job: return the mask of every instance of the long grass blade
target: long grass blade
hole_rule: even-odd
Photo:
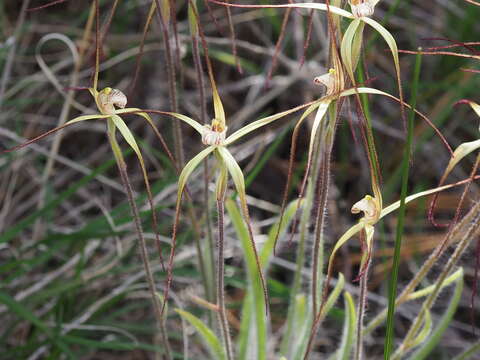
[[[389,283],[388,302],[387,325],[384,347],[384,359],[389,360],[393,348],[395,301],[397,293],[397,287],[400,258],[401,244],[403,235],[406,207],[406,200],[408,188],[409,168],[412,153],[413,131],[413,124],[415,113],[410,111],[407,130],[407,141],[405,146],[404,155],[402,162],[402,181],[400,202],[393,260],[392,270]],[[417,96],[421,67],[421,55],[417,55],[415,65],[412,83],[411,106],[412,109],[416,108]]]
[[[250,300],[248,295],[244,302],[251,301],[253,309],[246,304],[243,306],[246,311],[245,317],[250,317],[255,326],[255,333],[251,343],[247,344],[247,348],[242,350],[241,353],[247,359],[253,358],[257,360],[266,360],[267,356],[266,348],[267,338],[267,323],[265,315],[265,304],[263,287],[258,272],[258,265],[254,251],[251,245],[251,240],[249,230],[241,214],[233,200],[227,198],[226,203],[226,208],[242,246],[244,254],[244,260],[247,266],[248,280],[251,291],[252,300]],[[248,327],[248,332],[251,332],[251,327]],[[249,334],[245,340],[250,339]]]
[[[343,328],[342,340],[339,349],[337,353],[338,355],[337,360],[346,360],[350,359],[350,357],[354,341],[355,335],[356,314],[355,310],[355,306],[353,298],[349,292],[345,291],[344,293],[345,309],[344,330]]]
[[[241,169],[235,159],[227,149],[223,147],[217,147],[218,152],[223,159],[232,178],[239,196],[243,215],[249,233],[250,243],[256,262],[258,275],[261,281],[264,294],[265,308],[267,315],[269,304],[266,282],[262,269],[258,253],[253,235],[246,197],[245,180]]]
[[[191,324],[199,332],[207,347],[212,356],[217,360],[226,360],[226,356],[223,348],[218,338],[212,330],[202,322],[199,318],[188,312],[178,309],[174,309],[177,313]]]
[[[434,330],[430,336],[422,345],[408,360],[422,360],[427,358],[439,343],[442,337],[450,324],[457,309],[460,301],[464,285],[463,275],[463,268],[461,268],[454,274],[458,274],[455,280],[455,289],[450,301],[448,307],[438,324],[436,324]],[[442,286],[448,286],[447,279]]]

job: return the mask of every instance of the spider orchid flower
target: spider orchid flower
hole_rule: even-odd
[[[167,284],[165,294],[165,304],[172,279],[172,269],[180,211],[181,200],[188,180],[193,172],[209,155],[213,154],[218,161],[219,169],[219,174],[217,178],[217,200],[223,201],[225,194],[229,176],[231,177],[239,197],[243,217],[249,232],[250,242],[256,258],[257,267],[264,291],[266,307],[268,300],[265,280],[261,268],[251,227],[246,196],[246,189],[244,175],[239,165],[227,147],[249,133],[274,121],[313,104],[319,103],[319,100],[284,111],[255,121],[228,135],[227,130],[225,111],[212,75],[209,68],[209,73],[212,90],[214,110],[215,115],[210,125],[204,125],[189,117],[178,113],[168,112],[156,112],[163,114],[173,116],[189,125],[199,133],[202,143],[207,146],[189,161],[184,167],[180,174],[178,181],[175,222],[173,227],[172,244],[168,267]]]
[[[373,244],[374,229],[376,224],[387,215],[399,209],[400,205],[400,200],[399,200],[384,208],[382,208],[378,198],[367,195],[365,197],[353,205],[351,211],[353,214],[363,213],[363,217],[360,218],[357,223],[348,229],[339,239],[335,244],[330,256],[328,266],[328,276],[330,277],[332,273],[335,256],[338,250],[353,237],[362,231],[365,232],[366,251],[362,254],[361,265],[364,265],[371,255]],[[452,188],[468,181],[468,179],[463,181],[438,187],[414,194],[406,197],[404,202],[407,204],[419,198],[438,193],[445,190]]]
[[[117,128],[124,139],[134,152],[139,162],[152,211],[152,222],[155,229],[157,228],[157,219],[152,200],[153,199],[144,160],[139,146],[134,136],[120,115],[130,113],[143,117],[152,128],[161,141],[162,145],[172,159],[172,157],[164,140],[148,114],[137,108],[126,108],[127,102],[127,98],[120,90],[107,87],[99,91],[94,87],[88,89],[95,101],[98,110],[98,114],[82,115],[68,121],[63,125],[48,131],[24,143],[4,151],[9,152],[14,151],[29,145],[62,129],[83,121],[103,119],[107,119],[107,131],[111,147],[118,165],[124,170],[126,166],[120,146],[115,136]],[[159,252],[160,259],[163,267],[163,261],[160,249],[160,240],[156,229],[156,242]]]
[[[369,17],[373,15],[375,6],[377,4],[379,0],[349,0],[349,2],[351,9],[352,13],[356,18]]]

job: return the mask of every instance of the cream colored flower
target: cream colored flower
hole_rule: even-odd
[[[318,85],[322,85],[326,87],[326,96],[328,96],[336,93],[340,93],[343,89],[344,86],[343,81],[343,77],[333,68],[328,71],[330,72],[314,78],[314,83]]]
[[[364,221],[370,224],[375,224],[378,220],[380,216],[381,210],[378,205],[378,203],[371,195],[366,195],[365,197],[353,205],[351,211],[353,214],[357,214],[363,211],[364,215]]]
[[[375,6],[378,2],[380,0],[349,0],[349,4],[350,4],[353,15],[357,18],[365,17],[369,17],[373,15]]]
[[[115,106],[124,109],[127,103],[127,98],[125,94],[117,89],[113,89],[108,87],[98,92],[98,104],[97,104],[99,108],[103,114],[113,114],[115,111]]]
[[[216,146],[223,145],[225,141],[226,135],[227,127],[222,125],[222,123],[216,119],[213,119],[211,125],[205,125],[204,130],[202,134],[202,141],[204,145],[212,145]]]

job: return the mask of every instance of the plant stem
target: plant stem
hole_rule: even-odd
[[[215,297],[213,282],[214,282],[215,265],[214,260],[214,246],[213,241],[212,220],[210,212],[210,206],[209,188],[208,190],[209,182],[209,173],[208,158],[206,158],[204,162],[204,204],[206,212],[207,241],[204,247],[204,253],[198,255],[200,256],[204,256],[204,260],[206,275],[205,273],[206,281],[206,286],[205,290],[207,299],[213,302]]]
[[[161,13],[162,8],[159,0],[155,0],[157,9],[156,8],[163,35],[163,39],[165,50],[165,56],[166,70],[168,79],[169,91],[170,107],[172,112],[178,112],[176,81],[176,72],[170,42],[170,36],[169,25],[165,20],[166,15]],[[184,158],[182,134],[180,124],[180,120],[172,117],[173,123],[174,146],[176,159],[178,167],[181,168],[184,163]]]
[[[357,328],[356,345],[354,359],[357,360],[361,360],[363,357],[363,335],[364,331],[363,326],[363,322],[365,311],[366,304],[367,300],[367,292],[368,274],[371,263],[371,256],[367,256],[367,264],[365,265],[364,272],[360,280],[360,292],[358,305],[357,310],[358,315],[357,320]]]
[[[308,232],[308,226],[312,208],[314,184],[314,174],[318,174],[316,167],[318,156],[318,145],[313,163],[314,167],[309,175],[310,179],[309,179],[303,204],[300,222],[299,226],[300,232],[296,258],[296,268],[290,294],[290,304],[288,309],[286,330],[284,334],[280,348],[280,353],[285,355],[290,359],[294,354],[294,350],[295,336],[293,336],[294,328],[294,324],[296,316],[296,299],[301,290],[303,276],[302,272],[305,260],[305,245]],[[310,324],[306,324],[305,326],[309,327],[314,318],[310,315],[309,320]]]
[[[113,151],[121,177],[122,183],[126,192],[128,201],[134,222],[140,245],[140,253],[146,275],[147,281],[151,295],[156,319],[164,348],[164,354],[168,360],[172,359],[171,351],[168,339],[164,321],[161,310],[162,306],[158,297],[155,283],[151,267],[148,256],[148,251],[146,241],[144,237],[139,212],[134,198],[133,191],[127,172],[127,166],[123,158],[123,156],[115,136],[115,126],[109,118],[108,123],[108,135],[111,147]]]
[[[411,110],[409,114],[407,130],[407,141],[405,145],[404,155],[402,165],[402,181],[399,212],[398,219],[391,277],[389,283],[388,302],[387,326],[384,347],[384,360],[389,360],[393,347],[394,324],[395,302],[397,292],[398,272],[400,262],[402,237],[403,236],[405,215],[405,199],[407,195],[409,172],[409,166],[412,152],[413,130],[413,121],[414,121],[418,87],[421,67],[421,54],[417,54],[416,59],[412,84],[411,105]]]
[[[320,162],[317,177],[315,194],[313,207],[315,212],[315,232],[313,252],[312,279],[312,300],[313,318],[317,317],[319,309],[318,303],[326,300],[322,299],[322,291],[318,290],[322,288],[322,281],[321,276],[323,268],[323,252],[324,232],[328,203],[328,197],[330,185],[331,157],[335,135],[337,116],[337,102],[331,102],[329,114],[329,122],[325,124],[320,134],[319,153]]]
[[[218,223],[218,227],[217,248],[218,252],[217,271],[217,300],[219,319],[226,350],[227,359],[232,360],[234,359],[232,350],[232,346],[225,306],[225,299],[224,276],[225,276],[224,265],[224,197],[223,193],[223,199],[217,199]]]
[[[206,211],[207,242],[205,248],[205,252],[198,255],[204,258],[205,270],[206,271],[205,278],[206,282],[205,287],[206,297],[208,301],[213,302],[215,297],[213,283],[213,275],[215,270],[214,257],[213,233],[212,228],[212,221],[210,213],[209,201],[209,191],[208,187],[209,183],[209,174],[208,159],[205,159],[204,164],[204,190],[204,204]],[[199,45],[199,35],[192,35],[192,55],[197,75],[197,85],[199,92],[200,114],[200,119],[202,124],[208,124],[206,112],[206,107],[205,86],[201,59]]]

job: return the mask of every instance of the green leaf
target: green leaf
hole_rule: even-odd
[[[317,112],[315,116],[314,122],[312,126],[310,137],[308,153],[307,158],[307,168],[304,177],[307,178],[313,159],[313,153],[315,142],[315,138],[322,122],[329,107],[332,101],[327,98],[319,104]]]
[[[412,341],[412,342],[408,344],[408,348],[412,348],[417,346],[425,341],[426,338],[430,335],[432,328],[432,323],[431,314],[430,310],[426,310],[425,313],[424,320],[424,324],[422,328],[417,335]]]
[[[266,240],[264,244],[260,253],[260,261],[263,269],[267,268],[271,256],[273,252],[276,237],[278,232],[279,238],[286,230],[288,225],[292,219],[296,212],[298,207],[298,200],[295,200],[288,205],[285,211],[283,219],[280,230],[279,227],[280,225],[278,220],[269,230],[267,241]]]
[[[459,270],[443,282],[442,287],[446,286],[453,281],[456,281],[455,289],[446,311],[440,320],[438,324],[436,324],[435,329],[430,336],[414,354],[413,353],[409,360],[421,360],[426,359],[429,354],[437,347],[444,333],[447,329],[457,309],[460,302],[464,284],[463,275],[463,268],[460,268]],[[433,285],[432,290],[433,292]]]
[[[53,334],[50,328],[39,318],[27,308],[6,293],[0,290],[0,302],[6,305],[11,312],[16,314],[23,319],[24,319],[31,323],[40,329],[55,344],[71,358],[74,358],[73,354],[64,342]]]
[[[344,293],[345,307],[345,317],[342,338],[339,349],[337,353],[338,355],[336,359],[341,360],[349,360],[354,341],[355,336],[356,314],[354,300],[349,292],[345,291]]]
[[[341,56],[348,74],[352,82],[355,83],[355,79],[354,75],[356,64],[354,60],[354,49],[353,42],[356,37],[357,30],[361,23],[360,19],[354,19],[350,24],[344,34],[341,44]],[[357,45],[356,43],[355,48],[355,52],[358,52]]]
[[[414,123],[415,113],[411,110],[409,114],[407,128],[407,141],[405,145],[402,163],[402,178],[400,202],[393,258],[392,268],[389,282],[388,297],[388,306],[387,323],[384,351],[384,358],[389,359],[393,348],[395,303],[397,292],[397,287],[399,267],[401,254],[401,246],[404,229],[405,216],[406,210],[406,204],[405,200],[407,196],[409,175],[409,168],[411,161],[413,137],[414,135]],[[421,55],[417,55],[416,58],[413,78],[412,82],[411,101],[411,109],[416,108],[418,87],[421,69]]]
[[[195,37],[198,36],[198,23],[197,18],[198,12],[196,2],[196,0],[190,0],[188,3],[188,16],[190,32],[191,36]]]
[[[254,343],[256,341],[254,332],[250,330],[252,330],[253,326],[256,326],[254,322],[252,326],[252,322],[255,318],[254,315],[254,311],[253,296],[252,291],[249,291],[244,298],[242,307],[240,321],[241,319],[240,329],[238,335],[238,360],[247,360],[251,357],[251,353],[252,349],[256,347]],[[237,214],[239,223],[241,224],[241,218],[240,214],[237,209]],[[245,230],[245,234],[247,234],[246,228]],[[239,236],[238,231],[237,234]]]
[[[251,240],[249,232],[245,223],[242,218],[241,214],[233,200],[227,198],[226,203],[226,208],[240,242],[242,248],[247,269],[249,289],[249,294],[253,295],[250,301],[248,294],[245,300],[253,302],[251,307],[244,304],[243,309],[247,311],[243,316],[249,317],[254,321],[255,327],[253,332],[255,337],[252,343],[246,344],[246,346],[256,346],[256,351],[254,359],[259,360],[265,360],[267,356],[266,350],[267,338],[267,320],[265,316],[264,297],[262,285],[258,275],[257,265],[253,248],[251,245]],[[245,356],[252,354],[252,350],[248,349],[242,349],[241,353],[244,353]],[[252,333],[252,327],[247,327],[248,331]],[[249,339],[249,334],[244,337]]]
[[[463,279],[464,272],[462,267],[454,273],[445,279],[442,283],[441,289],[445,288],[446,287],[455,282],[457,283]],[[433,292],[436,286],[433,284],[421,290],[416,291],[408,295],[406,301],[409,301],[417,299],[428,295]]]
[[[476,353],[480,352],[480,342],[476,342],[476,343],[471,346],[471,347],[467,349],[462,353],[453,359],[454,360],[467,360],[472,358]]]
[[[92,171],[92,173],[81,178],[81,179],[74,183],[64,191],[59,194],[44,206],[44,207],[33,212],[24,218],[18,221],[14,225],[9,228],[4,230],[0,235],[0,244],[9,241],[16,236],[28,226],[33,224],[36,219],[42,216],[46,213],[56,208],[66,200],[68,199],[80,189],[97,176],[115,165],[115,161],[111,159]]]
[[[295,298],[294,307],[293,311],[295,315],[292,322],[293,333],[291,336],[289,351],[289,354],[293,354],[292,360],[296,360],[303,359],[303,355],[306,349],[308,341],[309,333],[311,326],[311,316],[308,311],[308,303],[305,294],[297,294]]]
[[[226,356],[220,340],[211,329],[207,326],[198,318],[189,312],[178,309],[175,309],[176,312],[193,326],[194,326],[199,333],[206,344],[209,351],[214,358],[218,360],[226,360]]]
[[[323,318],[325,318],[329,313],[338,299],[340,295],[343,290],[345,283],[345,279],[342,273],[339,273],[339,275],[337,283],[335,287],[331,293],[328,297],[324,307],[323,308],[321,316]]]

